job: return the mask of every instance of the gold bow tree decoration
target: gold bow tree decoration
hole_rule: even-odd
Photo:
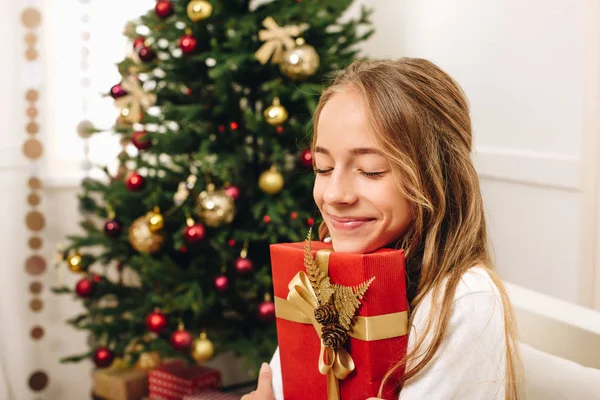
[[[285,50],[294,48],[296,44],[293,38],[299,36],[302,32],[308,28],[308,24],[295,25],[291,25],[280,27],[274,19],[269,16],[263,21],[263,25],[266,29],[259,30],[259,39],[265,43],[256,51],[255,56],[258,61],[264,65],[271,59],[272,63],[277,64],[281,63],[283,56]]]
[[[145,110],[155,104],[156,100],[156,94],[145,92],[140,84],[139,80],[134,76],[129,76],[121,82],[121,85],[127,94],[115,100],[115,105],[121,109],[121,113],[125,120],[131,123],[139,123],[142,118],[142,110]]]

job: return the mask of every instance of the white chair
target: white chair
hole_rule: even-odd
[[[525,371],[525,391],[527,400],[600,400],[600,312],[595,311],[508,283],[505,283],[509,296],[514,307],[519,329],[520,348]]]

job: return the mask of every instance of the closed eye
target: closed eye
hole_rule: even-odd
[[[324,175],[329,173],[333,170],[331,169],[322,169],[314,168],[314,172],[317,174],[322,174]]]
[[[386,171],[370,172],[364,171],[360,171],[361,174],[367,177],[373,178],[382,177],[385,172]]]

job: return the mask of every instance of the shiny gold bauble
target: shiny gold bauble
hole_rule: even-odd
[[[148,225],[151,232],[155,233],[161,230],[164,226],[164,218],[159,209],[155,207],[155,209],[148,214]]]
[[[164,236],[159,232],[151,232],[149,225],[150,213],[136,219],[129,228],[129,240],[133,248],[139,252],[148,253],[153,253],[160,250],[164,242]]]
[[[76,273],[80,273],[84,271],[83,262],[81,255],[78,253],[74,253],[67,257],[67,263],[68,267],[72,272]]]
[[[191,348],[191,354],[194,359],[199,362],[206,361],[210,359],[214,354],[214,346],[212,342],[207,337],[205,333],[201,333],[199,338],[193,341]]]
[[[320,63],[320,59],[316,50],[311,46],[305,43],[303,39],[300,38],[296,40],[297,46],[286,51],[283,55],[282,61],[280,64],[280,69],[282,73],[292,79],[299,80],[310,76],[314,74],[318,68]]]
[[[278,193],[283,188],[284,184],[284,179],[280,172],[274,167],[271,167],[269,170],[265,171],[260,175],[259,180],[259,186],[261,190],[266,193],[272,195]]]
[[[281,105],[278,97],[275,97],[271,106],[268,107],[264,112],[264,117],[267,122],[272,126],[276,126],[280,125],[286,121],[288,117],[288,113],[286,109]]]
[[[135,366],[137,370],[145,371],[149,371],[153,369],[159,367],[162,362],[160,355],[156,352],[143,352],[140,356]]]
[[[208,1],[204,0],[191,0],[187,7],[187,14],[190,19],[194,22],[198,22],[199,21],[207,18],[211,16],[212,10],[212,5]]]
[[[205,224],[210,227],[217,227],[223,224],[232,222],[235,216],[236,209],[234,201],[231,197],[226,194],[225,190],[215,190],[214,184],[209,184],[206,190],[200,193],[197,200],[196,211],[203,220]]]

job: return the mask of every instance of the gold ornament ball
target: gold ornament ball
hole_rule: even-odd
[[[198,22],[199,21],[207,18],[211,16],[212,10],[212,5],[208,1],[204,0],[191,0],[187,7],[187,14],[190,19],[194,22]]]
[[[164,236],[160,233],[151,232],[149,225],[149,213],[135,220],[129,229],[129,240],[133,248],[139,252],[148,253],[154,253],[160,250],[164,242]]]
[[[191,354],[194,359],[199,362],[206,361],[210,359],[214,354],[214,346],[212,342],[207,337],[205,333],[201,333],[199,338],[198,338],[192,343],[192,347]]]
[[[280,172],[274,167],[270,167],[272,168],[266,171],[265,171],[260,175],[259,180],[259,186],[261,190],[266,193],[273,195],[279,192],[283,188],[284,184],[284,179]]]
[[[75,253],[74,253],[67,258],[67,263],[70,270],[75,273],[80,273],[84,271],[81,254]]]
[[[164,226],[164,218],[163,216],[158,209],[154,209],[153,211],[149,213],[148,220],[148,225],[151,232],[155,233],[161,230]]]
[[[314,74],[318,68],[320,63],[320,59],[318,54],[314,47],[304,43],[303,39],[300,38],[296,41],[298,45],[296,47],[289,49],[284,53],[282,62],[280,64],[280,69],[282,73],[292,79],[298,80],[306,78]]]
[[[272,105],[267,108],[264,112],[264,116],[266,121],[272,126],[276,126],[280,125],[286,121],[288,117],[288,113],[286,109],[280,104],[279,98],[275,97]]]
[[[149,371],[159,366],[162,362],[162,361],[158,352],[143,352],[140,356],[135,366],[136,370]]]
[[[206,190],[200,193],[197,200],[196,211],[203,220],[205,224],[210,227],[217,227],[225,223],[229,223],[233,221],[235,215],[236,209],[234,201],[224,190],[215,190],[214,185],[213,184],[209,184]]]

